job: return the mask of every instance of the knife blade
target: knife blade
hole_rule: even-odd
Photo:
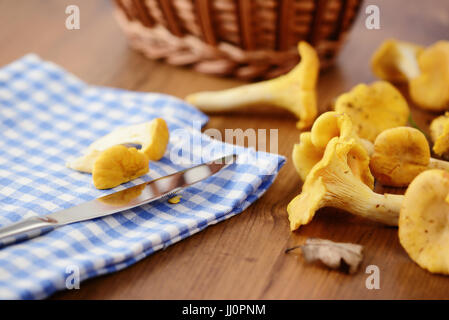
[[[0,229],[0,246],[3,246],[42,235],[59,227],[64,225],[106,216],[158,200],[173,195],[182,190],[213,175],[222,169],[237,161],[237,155],[233,154],[162,177],[101,197],[95,199],[67,209],[62,210],[42,216],[37,216],[25,219]]]

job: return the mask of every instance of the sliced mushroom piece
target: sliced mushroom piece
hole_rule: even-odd
[[[433,168],[437,168],[449,170],[449,162],[431,158],[430,149],[426,138],[422,132],[414,128],[408,127],[399,127],[386,130],[377,137],[374,144],[374,153],[371,158],[370,163],[371,172],[378,181],[385,185],[399,187],[403,187],[408,186],[413,179],[423,171]]]
[[[449,274],[449,173],[442,170],[428,170],[416,177],[407,189],[400,213],[399,220],[399,239],[401,244],[412,260],[416,262],[419,266],[433,273]]]
[[[166,122],[161,118],[157,118],[152,121],[118,128],[106,135],[93,142],[83,153],[84,155],[67,163],[68,167],[82,172],[91,173],[95,162],[103,151],[113,146],[122,144],[126,145],[131,144],[135,144],[141,146],[140,152],[145,154],[149,160],[156,161],[161,159],[165,153],[169,138],[169,131]]]
[[[134,148],[128,148],[122,145],[117,145],[109,148],[102,152],[97,159],[94,164],[92,172],[93,184],[98,189],[109,189],[137,178],[145,174],[149,171],[149,161],[147,155]]]
[[[314,166],[322,159],[324,152],[323,148],[318,148],[312,143],[311,138],[311,132],[304,132],[300,134],[300,142],[294,145],[292,153],[292,158],[294,166],[302,181],[306,180],[307,176]]]
[[[304,181],[314,165],[322,159],[326,147],[329,141],[335,137],[339,137],[343,140],[355,139],[359,143],[363,145],[369,154],[373,152],[373,146],[371,142],[364,139],[360,139],[353,128],[352,123],[348,115],[339,113],[333,111],[329,111],[319,116],[314,123],[310,132],[305,132],[300,135],[300,140],[299,144],[295,144],[292,153],[293,162],[296,169],[302,180]]]

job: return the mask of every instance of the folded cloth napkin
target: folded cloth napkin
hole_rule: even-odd
[[[205,180],[184,190],[180,204],[170,204],[163,200],[105,217],[64,226],[42,236],[0,249],[0,299],[37,299],[44,298],[61,289],[77,287],[77,279],[82,280],[123,269],[156,251],[185,238],[209,226],[241,212],[264,193],[272,183],[285,160],[281,156],[230,145],[210,138],[199,131],[209,118],[181,100],[166,95],[151,93],[140,93],[88,85],[52,63],[43,61],[35,55],[28,55],[0,69],[0,226],[4,226],[25,218],[49,213],[73,206],[106,194],[235,152],[239,154],[239,161]],[[166,120],[171,134],[166,154],[160,162],[150,162],[150,174],[111,190],[98,190],[94,188],[90,174],[79,173],[65,167],[67,160],[79,156],[81,151],[97,138],[120,126],[147,121],[159,116]]]

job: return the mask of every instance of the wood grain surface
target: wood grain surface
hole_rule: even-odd
[[[262,112],[256,108],[251,111],[212,115],[206,128],[215,128],[223,132],[228,128],[279,129],[279,152],[288,159],[275,182],[262,198],[242,213],[150,256],[123,271],[82,282],[81,289],[57,293],[53,298],[60,299],[355,299],[412,299],[449,298],[449,277],[430,274],[411,261],[399,243],[396,228],[388,228],[351,216],[344,212],[327,208],[321,210],[310,224],[293,233],[289,231],[286,207],[289,201],[300,192],[301,183],[290,160],[291,147],[298,141],[299,131],[295,129],[295,118],[284,112]],[[160,62],[150,61],[129,49],[124,36],[114,20],[112,1],[104,0],[0,0],[0,65],[4,65],[30,52],[35,52],[45,59],[53,61],[89,83],[133,90],[168,93],[182,98],[192,92],[232,87],[242,83],[231,79],[216,78],[196,73],[186,68],[176,68]],[[382,41],[392,37],[428,45],[440,39],[449,39],[449,2],[444,0],[421,1],[417,0],[379,0],[365,2],[335,66],[319,75],[319,103],[321,112],[327,109],[334,98],[357,83],[375,81],[369,67],[370,56]],[[283,253],[286,248],[302,243],[309,237],[319,237],[339,241],[359,243],[365,246],[365,258],[359,274],[351,275],[329,270],[317,265],[307,265],[300,255]],[[381,29],[368,31],[365,26],[365,7],[369,4],[377,4],[381,11]],[[65,7],[71,4],[79,5],[81,13],[81,30],[67,30],[65,26]],[[368,290],[365,286],[366,277],[365,268],[372,263],[380,268],[380,290]],[[434,115],[413,109],[414,117],[420,126],[426,127]]]

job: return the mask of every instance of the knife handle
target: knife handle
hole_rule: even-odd
[[[9,244],[23,240],[36,237],[51,231],[59,226],[56,220],[50,219],[46,217],[32,217],[13,224],[0,228],[0,247]]]

